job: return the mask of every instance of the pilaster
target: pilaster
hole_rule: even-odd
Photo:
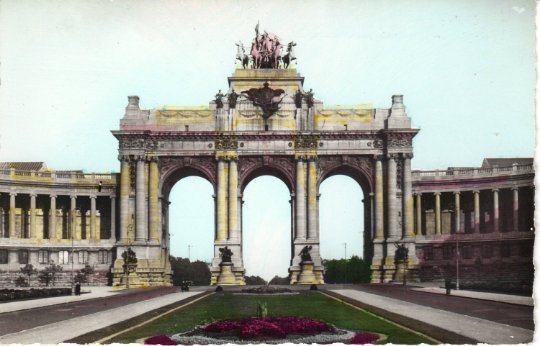
[[[15,228],[16,208],[16,199],[17,193],[13,192],[10,192],[10,199],[9,220],[9,237],[12,238],[17,238],[17,236]]]
[[[35,193],[31,193],[30,196],[30,238],[35,239],[37,238],[36,230],[36,199],[37,195]],[[43,239],[42,235],[40,238]]]
[[[135,241],[139,242],[143,242],[147,240],[146,206],[145,183],[146,164],[144,156],[137,157],[136,166],[136,189],[135,193],[136,211],[136,224]]]
[[[49,218],[49,237],[51,241],[56,241],[59,239],[56,232],[56,195],[50,195],[50,199]]]
[[[156,156],[149,159],[149,225],[149,240],[153,242],[159,242],[159,214],[158,201],[159,179],[158,165]]]
[[[123,245],[128,242],[128,235],[129,213],[129,195],[131,187],[130,186],[130,165],[128,157],[124,156],[125,157],[118,157],[121,161],[120,184],[120,198],[119,202],[120,212],[119,214],[120,218],[119,222],[120,232],[120,241]]]

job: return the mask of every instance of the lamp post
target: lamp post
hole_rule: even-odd
[[[343,243],[344,247],[344,257],[346,261],[347,259],[347,243],[345,243],[347,242]]]
[[[190,252],[192,247],[195,247],[192,245],[188,245],[188,260],[190,261],[191,260],[190,257]]]

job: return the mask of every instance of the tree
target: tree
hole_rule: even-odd
[[[210,283],[211,273],[208,264],[204,262],[199,260],[192,262],[187,258],[175,257],[170,257],[171,268],[173,272],[172,277],[173,285],[177,286],[181,286],[183,282],[189,281],[194,285],[209,285]]]
[[[33,266],[32,264],[26,264],[25,266],[20,268],[20,271],[22,274],[27,276],[27,286],[31,284],[31,276],[36,274],[37,272],[37,271]]]
[[[75,282],[83,283],[87,283],[88,281],[88,277],[94,273],[94,271],[93,267],[87,264],[86,263],[85,267],[79,270],[74,279]]]
[[[245,279],[246,285],[266,285],[267,283],[264,279],[258,276],[245,276]]]
[[[353,256],[349,259],[329,260],[322,261],[325,268],[324,280],[328,283],[366,283],[371,281],[371,275],[370,264],[357,256]]]
[[[290,279],[287,277],[280,277],[276,275],[270,280],[269,285],[289,285],[290,283]]]
[[[59,265],[55,265],[53,261],[51,261],[50,264],[39,272],[39,280],[47,286],[49,286],[49,284],[55,285],[55,282],[57,274],[63,271],[63,267]]]

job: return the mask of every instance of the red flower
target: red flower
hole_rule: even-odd
[[[300,317],[290,316],[288,317],[276,317],[254,318],[249,318],[237,320],[226,320],[213,323],[206,326],[202,329],[204,333],[233,333],[242,339],[248,339],[266,336],[276,338],[284,338],[289,334],[318,334],[322,332],[333,332],[335,329],[331,326],[323,322],[316,320]]]
[[[144,340],[144,344],[147,345],[177,345],[177,343],[171,339],[171,338],[166,335],[156,335],[158,336],[153,336]]]
[[[363,332],[357,332],[354,337],[353,337],[349,343],[352,344],[370,344],[374,342],[379,339],[379,335],[371,333]]]

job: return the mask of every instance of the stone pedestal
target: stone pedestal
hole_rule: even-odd
[[[220,285],[234,285],[236,284],[236,280],[235,276],[232,271],[233,262],[224,262],[219,265],[221,266],[220,267],[221,271],[217,280],[217,284]]]
[[[399,261],[396,261],[396,270],[395,272],[393,281],[397,283],[401,283],[408,278],[408,269],[407,260],[403,260]]]
[[[297,284],[315,284],[319,283],[314,273],[314,263],[311,261],[300,262],[301,270],[301,271],[299,275],[298,274],[298,279]]]

